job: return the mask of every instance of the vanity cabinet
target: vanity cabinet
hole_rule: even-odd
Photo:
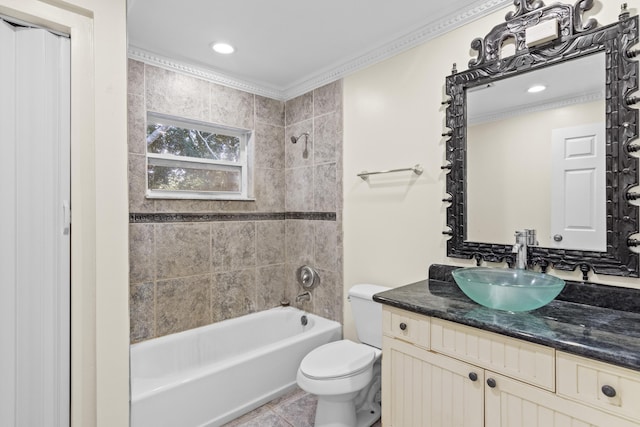
[[[520,426],[543,427],[584,427],[589,426],[612,427],[639,427],[640,421],[637,412],[640,382],[640,374],[633,371],[555,351],[551,348],[439,319],[420,315],[384,305],[383,316],[382,398],[382,423],[384,427],[516,427]],[[615,388],[618,397],[601,399],[597,391],[606,383]]]

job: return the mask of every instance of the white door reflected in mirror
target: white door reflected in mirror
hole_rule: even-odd
[[[552,247],[571,249],[577,248],[592,251],[606,251],[606,211],[604,122],[556,129],[552,130],[552,169],[551,192],[551,235],[554,236]],[[554,237],[561,236],[561,240]]]

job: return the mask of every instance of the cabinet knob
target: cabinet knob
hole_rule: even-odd
[[[491,388],[495,388],[497,384],[496,383],[495,379],[491,378],[488,378],[486,381],[487,385]]]
[[[399,326],[402,331],[405,331],[407,328],[407,324],[403,322],[402,321]]]
[[[617,393],[614,387],[608,385],[604,385],[601,389],[603,394],[608,397],[611,398],[615,397]]]
[[[477,381],[478,377],[477,373],[473,372],[470,372],[468,375],[469,379],[474,382]]]

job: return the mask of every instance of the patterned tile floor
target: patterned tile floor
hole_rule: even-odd
[[[316,397],[307,393],[300,389],[297,389],[258,408],[251,412],[225,425],[224,427],[313,427],[317,402]],[[371,427],[381,427],[380,421],[378,421]]]

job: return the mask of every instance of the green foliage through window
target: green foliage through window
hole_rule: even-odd
[[[188,129],[166,124],[158,123],[149,123],[147,127],[147,151],[151,153],[162,154],[171,154],[180,156],[237,162],[240,155],[240,138],[233,136],[203,131],[195,129]]]
[[[247,198],[249,170],[247,148],[250,132],[245,130],[220,127],[211,124],[198,122],[148,112],[146,143],[147,153],[147,197],[162,198],[203,198],[208,199]]]
[[[239,191],[241,182],[241,177],[239,171],[207,170],[179,167],[170,167],[151,165],[151,163],[148,167],[149,188],[158,190],[179,191],[183,190],[201,192],[205,191],[209,192],[214,191]]]

